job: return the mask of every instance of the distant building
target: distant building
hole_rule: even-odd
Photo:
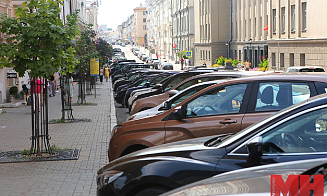
[[[146,46],[147,44],[147,27],[146,18],[147,14],[146,7],[142,6],[142,4],[139,5],[141,6],[134,9],[135,24],[134,22],[135,39],[136,45],[142,46]]]
[[[98,29],[99,32],[103,31],[107,31],[107,25],[105,24],[103,24],[99,26]]]

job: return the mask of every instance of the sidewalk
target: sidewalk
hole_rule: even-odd
[[[99,105],[73,106],[73,114],[74,118],[79,119],[87,118],[93,120],[89,122],[49,124],[50,146],[54,145],[62,149],[67,148],[73,149],[77,148],[81,149],[79,158],[78,160],[35,162],[28,162],[0,164],[0,196],[15,195],[34,195],[38,196],[53,195],[96,195],[96,171],[108,163],[107,152],[112,129],[116,124],[116,117],[113,97],[111,88],[111,82],[105,82],[102,84],[97,83],[96,88],[97,96],[91,95],[86,95],[86,102],[96,103]],[[30,107],[22,106],[18,108],[6,108],[6,113],[0,114],[0,151],[11,151],[29,149],[31,145],[31,111]],[[61,119],[61,109],[60,90],[55,97],[49,97],[49,119]],[[74,104],[77,100],[78,85],[74,83]]]

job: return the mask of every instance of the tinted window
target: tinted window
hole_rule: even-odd
[[[168,74],[165,74],[161,75],[157,77],[151,81],[151,85],[154,85],[158,83],[169,76],[171,75]]]
[[[324,72],[324,70],[320,68],[312,69],[307,68],[305,69],[300,69],[299,72]]]
[[[318,94],[320,94],[327,93],[327,83],[317,82],[315,82],[316,90],[317,88]]]
[[[224,114],[237,113],[239,112],[243,98],[247,85],[248,84],[239,84],[237,85],[228,86],[223,88],[218,88],[204,94],[190,102],[187,106],[187,112],[186,116],[191,117],[204,116]]]
[[[263,151],[265,154],[274,153],[283,153],[281,152],[290,153],[319,152],[326,152],[327,150],[326,146],[327,138],[327,109],[326,108],[317,110],[306,113],[287,122],[271,130],[263,135],[263,142],[264,146]]]
[[[183,84],[176,88],[176,90],[181,91],[195,84],[196,84],[208,81],[210,80],[210,77],[205,77],[201,78],[197,78],[189,81]]]
[[[308,83],[297,83],[275,82],[270,82],[268,83],[260,83],[259,90],[257,95],[257,99],[255,111],[264,111],[279,110],[300,102],[309,98],[310,96],[310,89]]]
[[[189,75],[186,75],[182,76],[176,77],[169,81],[168,82],[166,85],[165,89],[164,87],[164,92],[166,92],[171,89],[171,88],[175,86],[187,78],[191,76]]]

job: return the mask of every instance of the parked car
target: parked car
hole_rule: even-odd
[[[325,124],[327,123],[327,94],[323,94],[291,106],[278,112],[273,115],[262,120],[245,129],[236,134],[226,134],[192,139],[154,147],[138,151],[115,160],[98,170],[97,175],[97,195],[158,195],[164,192],[201,180],[230,171],[263,165],[265,167],[269,164],[273,164],[293,161],[326,158],[327,150],[326,146],[327,138],[327,132]],[[149,137],[157,138],[158,134],[143,133]],[[120,134],[117,126],[113,131],[113,134]],[[167,134],[170,135],[170,130],[168,129]],[[203,132],[199,128],[197,132]],[[192,123],[190,118],[188,123]],[[219,130],[219,126],[214,129]],[[174,137],[178,134],[172,134]]]
[[[192,66],[185,66],[184,65],[183,70],[186,71],[194,70],[194,67]]]
[[[160,62],[159,60],[153,60],[151,64],[152,65],[157,67],[158,70]]]
[[[318,94],[325,93],[325,87],[327,90],[327,75],[304,73],[300,74],[278,74],[255,76],[233,79],[209,87],[193,95],[169,110],[160,114],[153,116],[124,122],[118,125],[113,129],[108,151],[108,155],[110,161],[139,149],[182,140],[210,135],[229,133],[235,133],[276,112],[289,106],[300,102]]]
[[[167,63],[162,63],[161,65],[161,69],[166,70],[173,70],[173,65],[170,63],[165,62]]]
[[[318,66],[308,66],[304,67],[290,67],[285,70],[285,73],[298,72],[325,72],[323,68]]]
[[[146,84],[140,87],[131,88],[127,89],[126,93],[125,94],[123,101],[122,99],[122,104],[123,106],[128,108],[128,99],[133,91],[147,88],[151,87],[155,85],[166,78],[172,75],[173,73],[168,72],[164,73],[160,73],[158,72],[156,76],[155,76]]]
[[[135,113],[149,109],[155,107],[166,100],[171,96],[171,92],[169,91],[176,91],[178,92],[183,90],[192,85],[197,84],[203,82],[222,79],[228,79],[242,77],[264,74],[266,73],[262,72],[257,72],[237,71],[233,71],[235,72],[229,71],[231,72],[214,72],[197,75],[187,79],[181,82],[170,89],[171,90],[160,94],[136,100],[137,96],[135,95],[133,100],[130,102],[132,102],[132,106],[130,112],[131,115],[135,114]]]
[[[183,101],[187,98],[200,91],[210,86],[219,83],[227,81],[223,79],[219,80],[216,80],[195,84],[185,89],[180,92],[176,90],[171,90],[167,92],[169,98],[165,101],[155,107],[149,109],[143,110],[132,115],[126,119],[126,121],[130,120],[134,120],[140,118],[157,114],[162,113],[174,107]],[[152,97],[156,97],[158,96],[154,96]]]
[[[168,91],[175,86],[184,80],[190,77],[201,74],[205,73],[209,73],[213,71],[193,71],[191,72],[182,72],[168,78],[167,79],[164,83],[160,84],[159,85],[147,90],[133,94],[132,95],[133,97],[129,100],[129,104],[130,106],[133,105],[134,101],[138,100],[139,99],[155,95],[163,93]]]
[[[284,179],[292,175],[309,175],[309,179],[314,179],[315,183],[316,181],[315,175],[321,175],[323,179],[321,189],[321,195],[327,195],[327,158],[319,158],[321,159],[304,160],[279,163],[268,165],[259,166],[227,172],[207,179],[184,186],[168,192],[160,196],[174,196],[195,195],[199,196],[220,195],[231,195],[235,196],[239,195],[241,196],[250,195],[271,196],[274,192],[277,196],[277,188],[281,188],[277,183],[276,178],[273,187],[271,186],[273,183],[273,179],[272,175],[281,175]],[[300,193],[307,192],[303,189],[308,188],[308,184],[302,184],[294,193],[290,186],[284,190],[289,191],[289,195],[297,195]],[[315,187],[318,187],[316,183]]]

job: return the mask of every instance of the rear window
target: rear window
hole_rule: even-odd
[[[324,69],[320,68],[311,69],[309,68],[303,68],[305,69],[300,69],[299,72],[325,72]]]

